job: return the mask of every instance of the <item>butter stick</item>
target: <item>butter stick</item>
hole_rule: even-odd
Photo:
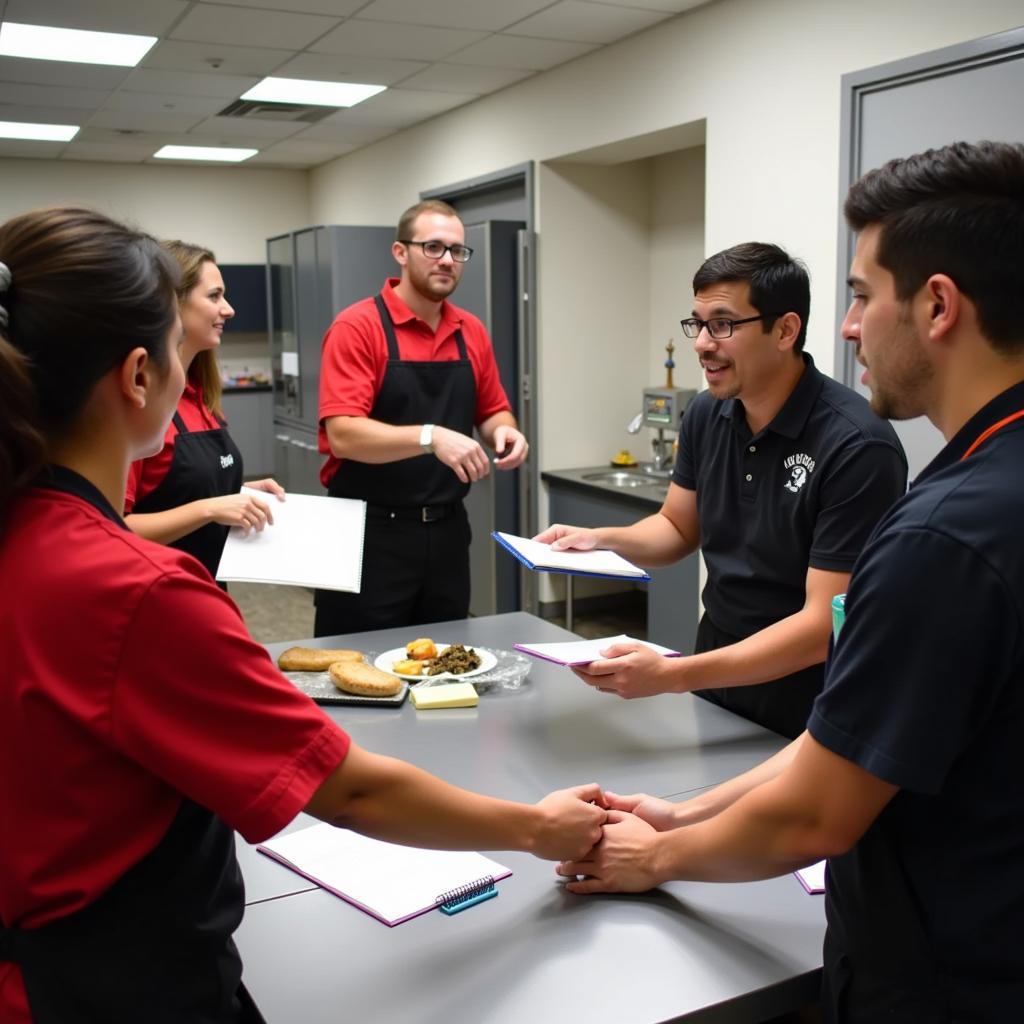
[[[468,707],[477,706],[479,701],[478,695],[473,685],[468,682],[459,682],[426,688],[411,688],[411,699],[417,710]]]

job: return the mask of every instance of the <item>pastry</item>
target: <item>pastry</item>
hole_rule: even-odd
[[[409,659],[395,662],[393,665],[393,671],[401,675],[422,675],[425,665],[423,661]]]
[[[332,681],[336,687],[344,692],[366,697],[386,697],[398,695],[403,684],[400,679],[363,662],[342,661],[331,665],[329,671]]]
[[[362,662],[364,657],[360,651],[344,649],[324,649],[295,646],[283,651],[278,660],[278,667],[284,671],[327,671],[332,664],[343,661]]]
[[[406,645],[406,651],[409,659],[421,661],[435,658],[438,652],[436,646],[432,640],[428,638],[420,638],[411,642]]]

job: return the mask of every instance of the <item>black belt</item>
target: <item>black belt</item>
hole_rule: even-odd
[[[402,521],[410,521],[428,523],[440,520],[455,514],[461,503],[455,502],[444,504],[409,507],[396,507],[367,504],[367,515],[378,518]]]

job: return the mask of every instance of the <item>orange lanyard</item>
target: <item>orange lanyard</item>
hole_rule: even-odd
[[[1024,408],[1008,416],[987,428],[970,446],[961,458],[962,461],[972,454],[976,449],[994,434],[1007,425],[1016,420],[1024,417]]]

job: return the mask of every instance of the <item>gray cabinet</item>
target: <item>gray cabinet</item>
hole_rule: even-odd
[[[239,390],[223,392],[222,403],[230,434],[243,455],[245,479],[268,477],[274,472],[273,447],[273,400],[271,391]]]
[[[687,654],[692,653],[698,618],[698,562],[696,557],[690,557],[672,566],[651,570],[652,581],[647,584],[647,637],[652,641]],[[595,488],[586,489],[563,485],[545,474],[549,490],[550,523],[559,522],[584,527],[613,526],[627,526],[658,511],[659,503],[650,502],[645,505],[637,501],[621,499]]]
[[[273,448],[274,476],[288,491],[304,494],[323,495],[325,490],[319,479],[319,472],[325,458],[317,451],[317,436],[314,432],[277,423],[274,425]]]
[[[345,226],[314,226],[267,240],[267,292],[273,390],[274,435],[288,435],[288,442],[275,441],[275,474],[286,489],[304,493],[322,492],[316,473],[310,473],[311,463],[322,464],[324,458],[316,453],[321,347],[324,334],[339,310],[378,292],[387,277],[397,269],[390,252],[394,234],[393,227]]]

